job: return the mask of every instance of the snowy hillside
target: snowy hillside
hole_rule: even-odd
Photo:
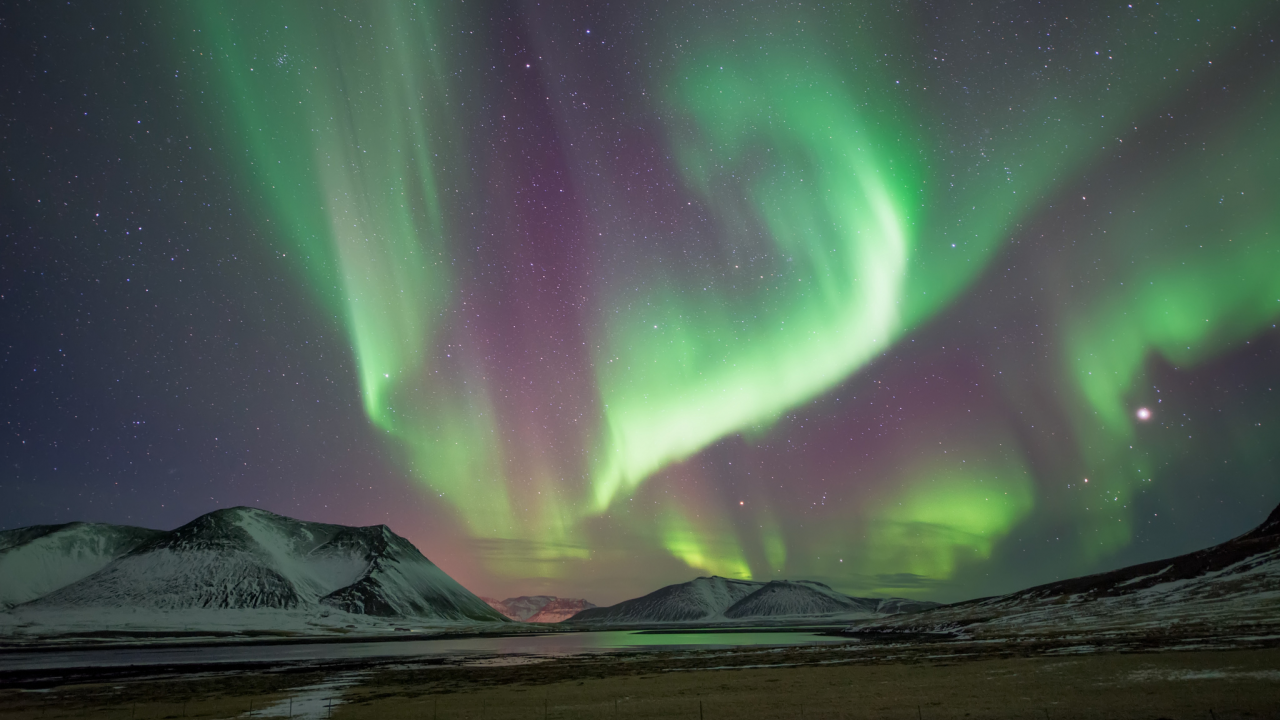
[[[714,577],[701,577],[689,582],[667,586],[647,595],[610,606],[584,610],[572,618],[572,622],[597,622],[610,623],[694,621],[720,617],[733,604],[760,588],[763,583]]]
[[[739,621],[755,619],[808,618],[838,617],[843,618],[878,617],[887,612],[913,611],[925,607],[936,607],[935,603],[894,599],[854,598],[840,593],[821,583],[809,581],[779,581],[765,582],[734,580],[718,577],[702,577],[689,582],[665,587],[648,595],[609,607],[586,610],[572,617],[571,622],[594,624]]]
[[[902,598],[884,598],[877,601],[875,612],[880,615],[893,615],[915,613],[934,608],[940,607],[940,603]]]
[[[1258,528],[1224,543],[1186,555],[1043,585],[998,597],[975,600],[941,607],[909,617],[890,618],[858,626],[858,630],[956,631],[976,637],[1032,634],[1153,632],[1167,634],[1194,627],[1220,632],[1229,628],[1246,629],[1251,633],[1280,631],[1280,506]]]
[[[358,580],[325,596],[320,602],[351,613],[384,616],[399,616],[456,620],[487,620],[506,621],[504,617],[455,581],[427,559],[408,541],[394,534],[385,525],[359,530],[375,530],[376,534],[368,540],[372,552],[369,566]]]
[[[824,615],[854,613],[873,615],[879,601],[846,596],[821,583],[806,581],[795,582],[782,580],[769,582],[724,611],[725,617],[732,619],[755,617],[770,617],[794,615]]]
[[[562,598],[551,596],[521,596],[500,601],[492,598],[481,598],[490,606],[510,619],[533,623],[557,623],[569,618],[582,610],[597,607],[584,599]]]
[[[95,573],[144,542],[163,533],[158,531],[126,526],[78,522],[69,524],[37,526],[0,532],[0,611],[40,597]]]
[[[213,511],[171,532],[141,531],[151,535],[101,569],[19,607],[23,612],[82,611],[301,610],[317,615],[330,609],[357,615],[443,621],[506,621],[501,616],[430,562],[413,545],[383,526],[357,528],[299,521],[250,507]],[[7,587],[9,574],[0,575]]]

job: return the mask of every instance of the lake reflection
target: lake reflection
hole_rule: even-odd
[[[503,657],[549,657],[612,652],[731,648],[747,646],[791,646],[848,642],[847,638],[821,636],[814,629],[782,632],[742,630],[730,632],[675,632],[609,631],[532,634],[508,636],[461,637],[400,641],[219,646],[57,650],[0,654],[0,671],[87,667],[104,667],[236,663],[285,663],[311,661],[392,658],[417,659],[448,658],[454,659],[485,658],[501,661]]]

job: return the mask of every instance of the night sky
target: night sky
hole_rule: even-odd
[[[1,528],[87,519],[169,529],[217,508],[246,504],[311,521],[390,525],[471,590],[499,597],[543,592],[610,603],[700,575],[821,580],[845,592],[954,601],[1190,551],[1249,530],[1280,501],[1280,3],[962,3],[468,2],[428,3],[8,3],[0,12],[0,233]]]

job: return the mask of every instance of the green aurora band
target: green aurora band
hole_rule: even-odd
[[[513,482],[511,467],[539,454],[514,443],[502,424],[492,376],[445,319],[461,305],[454,271],[462,246],[483,242],[466,224],[487,193],[465,148],[484,109],[462,107],[462,94],[499,93],[499,85],[473,76],[485,42],[451,3],[344,4],[342,11],[281,2],[245,8],[206,4],[188,21],[203,32],[227,116],[223,138],[262,202],[257,212],[295,249],[298,269],[350,338],[366,414],[425,488],[454,509],[473,537],[539,541],[531,562],[493,561],[499,576],[556,577],[589,560],[601,517],[611,516],[615,532],[700,570],[737,577],[818,576],[828,571],[806,559],[825,546],[857,577],[913,576],[941,581],[985,560],[1018,525],[1041,511],[1084,522],[1083,558],[1105,558],[1130,542],[1132,504],[1122,501],[1158,473],[1132,413],[1153,354],[1185,369],[1217,358],[1272,325],[1280,309],[1280,253],[1273,75],[1257,89],[1237,124],[1213,128],[1209,146],[1176,152],[1163,174],[1090,206],[1096,221],[1087,250],[1113,269],[1105,287],[1058,287],[1055,381],[1076,391],[1067,406],[1074,447],[1063,472],[1092,479],[1090,491],[1046,506],[1038,489],[1042,477],[1002,419],[991,433],[966,435],[964,466],[894,448],[875,489],[851,491],[839,512],[857,531],[830,517],[824,530],[801,530],[764,500],[742,521],[715,492],[697,494],[677,481],[695,456],[732,435],[768,443],[781,417],[849,382],[962,300],[1023,228],[1071,189],[1090,166],[1126,150],[1160,114],[1234,48],[1249,5],[1197,10],[1196,23],[1173,12],[1083,20],[1035,72],[996,53],[943,54],[915,46],[928,63],[890,50],[912,42],[902,19],[864,7],[820,13],[725,13],[713,31],[654,22],[652,43],[628,49],[657,68],[643,91],[594,102],[606,82],[637,83],[608,66],[581,68],[563,38],[546,31],[544,77],[585,77],[577,91],[547,80],[549,104],[571,145],[565,152],[596,261],[588,333],[598,416],[561,466],[533,469],[533,483]],[[601,127],[624,115],[662,140],[675,192],[639,196]],[[862,587],[910,594],[915,589],[872,578]],[[995,44],[1043,43],[1000,29]],[[950,43],[986,16],[969,10]],[[631,499],[650,499],[648,512],[619,508]],[[657,477],[663,488],[645,495],[646,481]]]
[[[245,146],[246,169],[256,180],[267,216],[282,221],[302,257],[317,298],[331,306],[351,337],[366,415],[404,448],[405,461],[415,474],[459,509],[473,533],[501,537],[511,534],[514,520],[502,478],[501,446],[496,439],[486,386],[465,361],[446,362],[454,353],[443,352],[439,318],[453,299],[442,194],[459,192],[456,170],[443,182],[440,174],[451,165],[450,144],[440,138],[462,124],[450,106],[445,44],[436,35],[443,10],[419,8],[403,3],[374,4],[318,13],[301,3],[243,9],[203,4],[198,26],[212,34],[219,77],[236,119],[233,141]],[[448,381],[432,381],[444,372]]]
[[[1123,500],[1154,476],[1154,463],[1145,455],[1131,452],[1139,431],[1131,410],[1136,400],[1159,403],[1145,391],[1144,365],[1154,354],[1179,367],[1194,367],[1242,344],[1275,321],[1280,312],[1280,207],[1273,183],[1280,174],[1280,145],[1268,124],[1278,115],[1274,98],[1263,95],[1240,110],[1239,116],[1219,127],[1198,152],[1180,152],[1160,180],[1106,201],[1108,221],[1101,226],[1101,233],[1125,242],[1103,244],[1099,250],[1110,255],[1106,266],[1116,268],[1111,288],[1086,298],[1065,314],[1066,344],[1073,351],[1065,364],[1083,402],[1076,410],[1075,423],[1086,470],[1101,480],[1113,498],[1104,513],[1083,514],[1095,524],[1096,543],[1086,547],[1093,558],[1107,555],[1131,541],[1130,511]],[[1245,443],[1236,449],[1241,457],[1256,452]],[[1280,75],[1271,74],[1269,87],[1280,87]],[[1097,507],[1097,498],[1081,497],[1079,502]]]

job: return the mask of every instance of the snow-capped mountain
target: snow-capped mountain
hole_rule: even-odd
[[[714,576],[701,577],[689,582],[668,586],[642,597],[622,602],[613,606],[584,610],[571,618],[571,622],[598,624],[737,621],[759,619],[839,617],[843,618],[876,617],[892,612],[907,612],[936,606],[936,603],[898,599],[854,598],[840,593],[821,583],[810,581],[778,581],[766,582],[735,580]]]
[[[910,617],[890,618],[858,626],[860,630],[953,630],[976,636],[993,636],[1014,634],[1172,632],[1175,627],[1228,628],[1249,628],[1251,632],[1280,632],[1280,506],[1258,527],[1225,543],[1177,557],[1131,566],[1108,572],[1055,582],[996,597],[979,599],[940,607]]]
[[[582,610],[597,607],[592,603],[583,599],[561,598],[550,596],[521,596],[499,601],[492,598],[482,597],[483,600],[493,608],[512,620],[534,623],[557,623],[569,618]]]
[[[615,623],[696,621],[719,617],[732,605],[761,587],[763,583],[714,577],[701,577],[689,582],[667,586],[647,595],[610,606],[585,610],[572,617],[571,622]]]
[[[535,614],[525,621],[532,623],[557,623],[565,621],[583,610],[598,607],[584,599],[562,598],[555,598]]]
[[[159,536],[163,532],[134,527],[92,523],[75,522],[70,524],[34,526],[0,532],[0,611],[38,598],[95,573],[144,542]]]
[[[521,596],[500,600],[483,596],[480,597],[491,607],[512,620],[524,621],[533,616],[544,606],[556,598],[552,596],[543,596]]]
[[[262,510],[241,507],[211,512],[171,532],[140,531],[152,534],[97,571],[24,604],[21,608],[44,611],[97,609],[167,611],[206,610],[337,610],[356,615],[450,621],[506,621],[500,615],[425,558],[411,543],[391,532],[386,526],[354,527],[299,521]],[[104,537],[119,533],[120,529],[102,525]]]
[[[781,580],[769,582],[724,611],[725,617],[732,619],[794,615],[825,615],[849,613],[861,613],[874,614],[878,600],[850,597],[837,592],[824,584],[810,581],[791,581]]]

